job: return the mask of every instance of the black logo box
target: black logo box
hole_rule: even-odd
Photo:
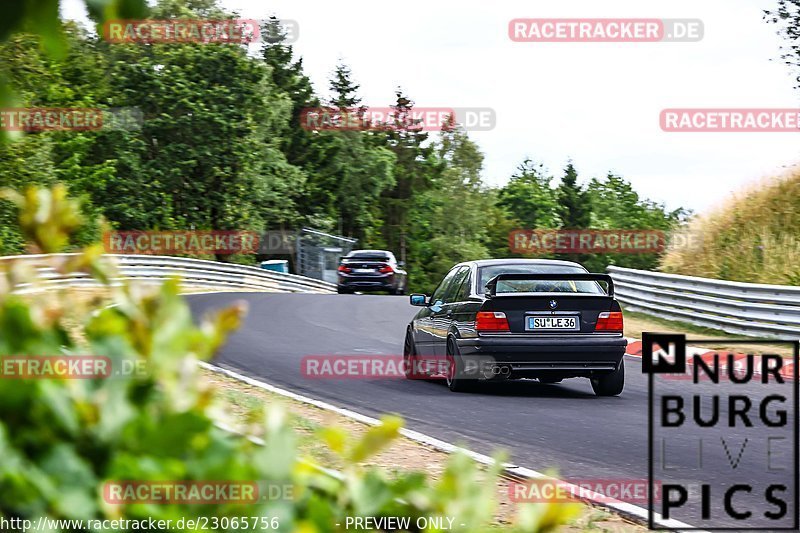
[[[648,375],[648,526],[649,530],[675,531],[800,531],[800,421],[798,415],[798,406],[800,402],[800,341],[743,339],[701,339],[687,340],[686,334],[669,334],[642,332],[642,372]],[[793,350],[793,398],[794,412],[793,421],[794,451],[793,463],[794,481],[794,524],[790,527],[765,528],[759,527],[685,527],[678,528],[656,527],[654,512],[654,474],[653,470],[654,440],[653,406],[655,374],[685,373],[687,364],[686,347],[688,343],[695,344],[717,344],[734,345],[738,344],[789,345]],[[671,345],[675,347],[675,361],[670,361],[660,358],[656,364],[653,360],[654,344],[667,351]]]

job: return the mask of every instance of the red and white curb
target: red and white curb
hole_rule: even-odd
[[[732,359],[734,366],[734,372],[744,372],[745,368],[745,360],[748,355],[744,353],[712,350],[707,348],[688,346],[686,348],[687,360],[687,365],[691,365],[695,356],[699,356],[705,363],[709,364],[713,362],[715,356],[719,356],[719,367],[720,371],[727,371],[729,356],[732,355]],[[642,341],[634,338],[627,338],[628,344],[626,351],[626,355],[642,358]],[[779,374],[783,377],[790,380],[794,378],[794,362],[785,358]],[[762,367],[761,356],[753,355],[753,375],[760,375]]]
[[[531,469],[510,463],[502,463],[503,470],[506,475],[519,479],[538,480],[547,480],[558,484],[574,494],[581,494],[580,499],[602,507],[611,509],[638,522],[647,525],[650,512],[645,508],[610,497],[546,475]],[[199,365],[203,368],[247,384],[318,408],[336,413],[364,424],[375,426],[381,424],[380,420],[332,404],[295,393],[218,366],[200,361]],[[413,430],[402,428],[399,433],[409,439],[442,452],[449,453],[462,452],[477,462],[486,465],[490,465],[496,463],[492,457],[469,450]],[[654,522],[665,529],[678,530],[691,530],[696,533],[703,533],[687,523],[672,519],[663,519],[660,514],[654,512]]]

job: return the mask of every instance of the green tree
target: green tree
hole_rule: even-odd
[[[396,91],[396,102],[391,106],[394,114],[393,123],[384,128],[385,143],[396,156],[396,163],[394,167],[394,186],[383,192],[381,212],[384,218],[382,230],[384,242],[389,249],[399,253],[400,259],[406,261],[408,216],[413,198],[431,187],[432,181],[440,170],[433,152],[433,147],[427,142],[428,136],[421,119],[415,118],[413,114],[413,103],[399,87]]]
[[[146,228],[261,229],[266,225],[294,222],[298,217],[294,202],[302,190],[304,177],[301,171],[287,162],[279,147],[280,133],[288,123],[288,106],[269,79],[269,70],[263,62],[248,56],[244,47],[221,44],[170,43],[147,46],[115,45],[110,51],[113,94],[119,95],[118,104],[140,108],[146,116],[140,143],[134,144],[132,164],[119,165],[117,178],[101,194],[106,199],[118,193],[114,188],[125,183],[141,188],[139,194],[121,194],[123,203],[138,195],[142,203],[135,213],[147,213]],[[154,8],[154,16],[169,17],[185,11],[186,6],[199,3],[164,2]],[[223,17],[206,1],[204,9],[194,13],[194,17]],[[121,220],[120,227],[125,227],[140,220]]]
[[[589,227],[591,220],[591,205],[588,200],[588,196],[585,189],[578,182],[578,177],[577,172],[571,160],[565,168],[563,177],[557,189],[558,212],[561,220],[561,228],[566,229],[583,229]]]
[[[537,164],[527,157],[517,168],[508,183],[498,191],[497,205],[507,210],[510,216],[520,228],[531,229],[555,228],[559,223],[556,192],[552,185],[553,178],[549,174],[541,163]]]
[[[329,203],[328,212],[337,214],[339,220],[338,229],[341,233],[358,238],[365,245],[378,245],[382,243],[380,236],[380,195],[395,183],[394,172],[395,154],[382,145],[384,139],[368,129],[362,131],[346,129],[320,132],[317,141],[319,146],[324,146],[325,160],[319,163],[315,182],[319,188],[321,202],[328,198]],[[358,85],[353,81],[351,70],[341,62],[336,68],[329,83],[331,94],[329,102],[331,106],[345,112],[360,112],[361,99],[358,95]]]
[[[86,32],[72,23],[67,23],[59,33],[69,46],[59,60],[49,56],[40,46],[41,37],[30,34],[15,34],[7,42],[0,44],[0,61],[4,66],[9,77],[6,82],[27,107],[96,107],[99,94],[103,93],[102,65],[96,65],[97,56],[90,47],[84,47]],[[91,146],[96,132],[31,132],[24,134],[14,142],[0,144],[0,187],[18,188],[24,185],[50,185],[58,181],[67,181],[74,196],[82,196],[80,189],[73,185],[79,178],[92,175],[97,169],[82,166],[82,156]],[[22,252],[21,236],[12,222],[16,209],[8,202],[0,199],[0,252],[8,254]],[[97,237],[98,227],[85,227],[82,233],[73,236],[77,243],[86,243]],[[86,198],[83,208],[85,214],[94,215],[99,213]]]
[[[463,127],[455,123],[451,115],[434,146],[436,157],[442,167],[432,180],[430,189],[415,195],[409,217],[409,230],[410,254],[409,269],[410,279],[416,288],[427,291],[431,290],[447,271],[457,262],[487,258],[489,254],[487,246],[491,221],[487,216],[493,208],[494,197],[484,186],[481,176],[484,157],[477,146],[468,136]]]
[[[564,174],[558,187],[556,193],[559,217],[561,221],[560,229],[583,229],[588,228],[591,222],[591,212],[592,208],[586,190],[578,182],[577,172],[570,160],[564,170]],[[586,254],[571,254],[559,253],[554,255],[558,259],[578,262],[582,264],[587,262],[591,257]]]
[[[16,34],[25,33],[34,37],[48,57],[52,59],[64,58],[69,46],[59,16],[59,0],[16,0],[5,4],[3,14],[0,18],[0,43],[6,42]],[[97,24],[99,28],[106,20],[143,18],[147,11],[147,0],[84,0],[89,15]],[[19,93],[9,81],[12,77],[5,62],[0,62],[0,108],[19,106],[25,102],[24,95]],[[12,138],[19,138],[21,134],[0,129],[0,143]]]
[[[269,69],[270,80],[277,89],[275,97],[288,114],[288,118],[275,133],[277,144],[289,164],[301,169],[306,177],[297,204],[302,219],[321,229],[335,230],[338,215],[330,191],[320,171],[336,150],[335,146],[330,146],[327,139],[323,139],[314,131],[310,131],[301,124],[304,110],[319,108],[320,100],[316,95],[310,80],[304,73],[302,58],[295,59],[292,45],[288,43],[287,34],[276,17],[271,16],[262,30],[270,38],[262,44],[261,54]]]
[[[341,109],[358,108],[361,104],[362,100],[358,95],[358,91],[360,86],[353,81],[352,71],[347,65],[340,61],[335,68],[333,75],[329,82],[329,88],[332,94],[329,104]]]
[[[598,229],[636,229],[662,231],[667,239],[672,231],[687,218],[688,214],[683,208],[669,211],[662,205],[646,199],[642,199],[629,182],[609,172],[604,179],[592,179],[587,188],[587,195],[592,207],[591,227]],[[662,254],[650,253],[626,253],[624,254],[595,254],[584,261],[586,267],[594,271],[603,271],[609,264],[633,268],[653,270],[658,266]]]

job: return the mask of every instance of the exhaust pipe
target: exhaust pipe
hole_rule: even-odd
[[[508,365],[493,365],[491,368],[491,374],[496,377],[499,376],[508,377],[511,371],[511,367]]]

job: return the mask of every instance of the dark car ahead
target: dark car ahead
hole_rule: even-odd
[[[387,291],[391,294],[404,294],[407,281],[407,272],[401,268],[402,263],[398,263],[392,252],[383,250],[355,250],[342,257],[338,268],[337,289],[339,294],[351,293],[358,291]]]
[[[624,355],[627,343],[623,335],[622,310],[613,295],[613,282],[607,274],[589,274],[580,264],[563,261],[527,259],[505,259],[464,262],[454,266],[431,295],[411,294],[411,303],[422,308],[408,326],[405,341],[406,374],[411,380],[442,372],[451,391],[471,390],[481,380],[502,380],[520,378],[535,378],[544,383],[557,383],[566,378],[589,377],[594,392],[600,396],[615,396],[622,392],[624,384]]]

